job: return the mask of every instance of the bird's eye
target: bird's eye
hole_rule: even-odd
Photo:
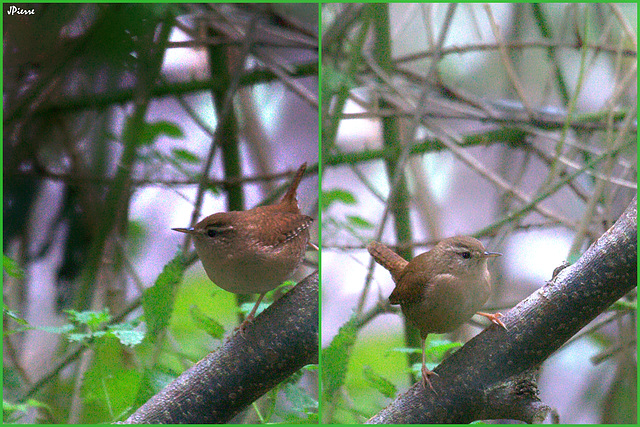
[[[216,229],[211,228],[209,229],[208,229],[206,233],[208,237],[212,237],[211,238],[215,237],[218,233]]]
[[[463,259],[470,259],[471,257],[471,253],[468,251],[463,251],[465,252],[461,252],[461,254],[460,254]]]

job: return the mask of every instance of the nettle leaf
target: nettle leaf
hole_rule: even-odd
[[[192,318],[196,324],[198,328],[204,330],[208,334],[216,339],[220,339],[223,337],[225,330],[223,326],[219,322],[203,313],[196,305],[190,305],[190,313]]]
[[[337,203],[342,203],[348,205],[354,205],[358,202],[355,197],[352,193],[345,190],[339,189],[335,189],[331,190],[322,192],[322,209],[327,210],[332,204]]]
[[[10,258],[3,254],[3,268],[6,273],[11,277],[18,279],[22,279],[25,277],[24,270],[20,267],[16,261]]]
[[[337,393],[344,383],[346,376],[350,353],[357,337],[357,326],[353,317],[342,326],[328,347],[323,351],[322,358],[322,383],[324,387],[323,398],[330,402],[334,400]]]
[[[136,329],[136,325],[129,322],[121,323],[122,324],[113,325],[109,327],[107,332],[111,334],[117,338],[120,342],[122,344],[129,347],[132,347],[141,343],[145,336],[143,332]]]
[[[364,378],[368,381],[371,386],[377,390],[386,397],[390,398],[395,396],[397,394],[397,390],[394,384],[387,379],[381,376],[377,373],[368,365],[363,368],[363,372]]]
[[[88,326],[91,331],[96,331],[106,323],[110,321],[113,317],[109,314],[109,310],[106,308],[99,312],[91,311],[84,311],[80,312],[71,309],[63,311],[68,314],[68,317],[70,321],[82,324]]]
[[[184,275],[185,266],[183,262],[181,253],[177,253],[175,257],[165,265],[153,286],[145,290],[143,294],[142,303],[143,309],[148,331],[148,338],[154,343],[158,334],[168,326],[173,310],[175,292]]]

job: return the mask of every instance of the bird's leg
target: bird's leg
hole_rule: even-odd
[[[475,313],[477,314],[487,318],[488,319],[493,323],[500,326],[506,330],[508,329],[500,319],[504,315],[500,312],[493,314],[488,313],[480,312]]]
[[[265,297],[266,293],[261,293],[259,297],[250,313],[244,320],[236,329],[236,331],[238,331],[242,334],[243,334],[246,327],[246,326],[254,320],[256,311],[264,297]]]
[[[436,395],[437,393],[432,385],[430,381],[429,376],[433,375],[438,376],[438,374],[430,370],[426,366],[426,362],[425,349],[426,337],[422,338],[421,337],[422,359],[422,367],[421,371],[422,375],[422,379],[421,382],[424,389],[426,389],[427,384]]]

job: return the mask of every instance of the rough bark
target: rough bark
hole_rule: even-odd
[[[316,271],[296,285],[293,289],[255,318],[242,333],[237,333],[225,342],[221,348],[205,357],[142,406],[123,423],[140,424],[144,423],[165,424],[204,423],[208,424],[225,423],[266,392],[305,365],[318,362],[318,305],[319,277]]]
[[[437,394],[418,383],[367,422],[372,424],[387,423],[399,424],[466,423],[483,419],[517,419],[528,422],[536,422],[545,416],[549,408],[540,403],[532,373],[554,352],[588,323],[636,286],[637,276],[637,208],[635,197],[616,223],[587,250],[576,263],[560,271],[554,279],[520,303],[502,318],[508,330],[493,325],[472,339],[434,370],[439,376],[430,377]]]

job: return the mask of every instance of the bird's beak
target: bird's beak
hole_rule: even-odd
[[[193,228],[172,228],[172,230],[176,231],[193,235],[197,234],[196,230]]]
[[[502,256],[502,254],[500,253],[493,252],[489,252],[485,251],[483,255],[485,256],[483,257],[489,258]]]

